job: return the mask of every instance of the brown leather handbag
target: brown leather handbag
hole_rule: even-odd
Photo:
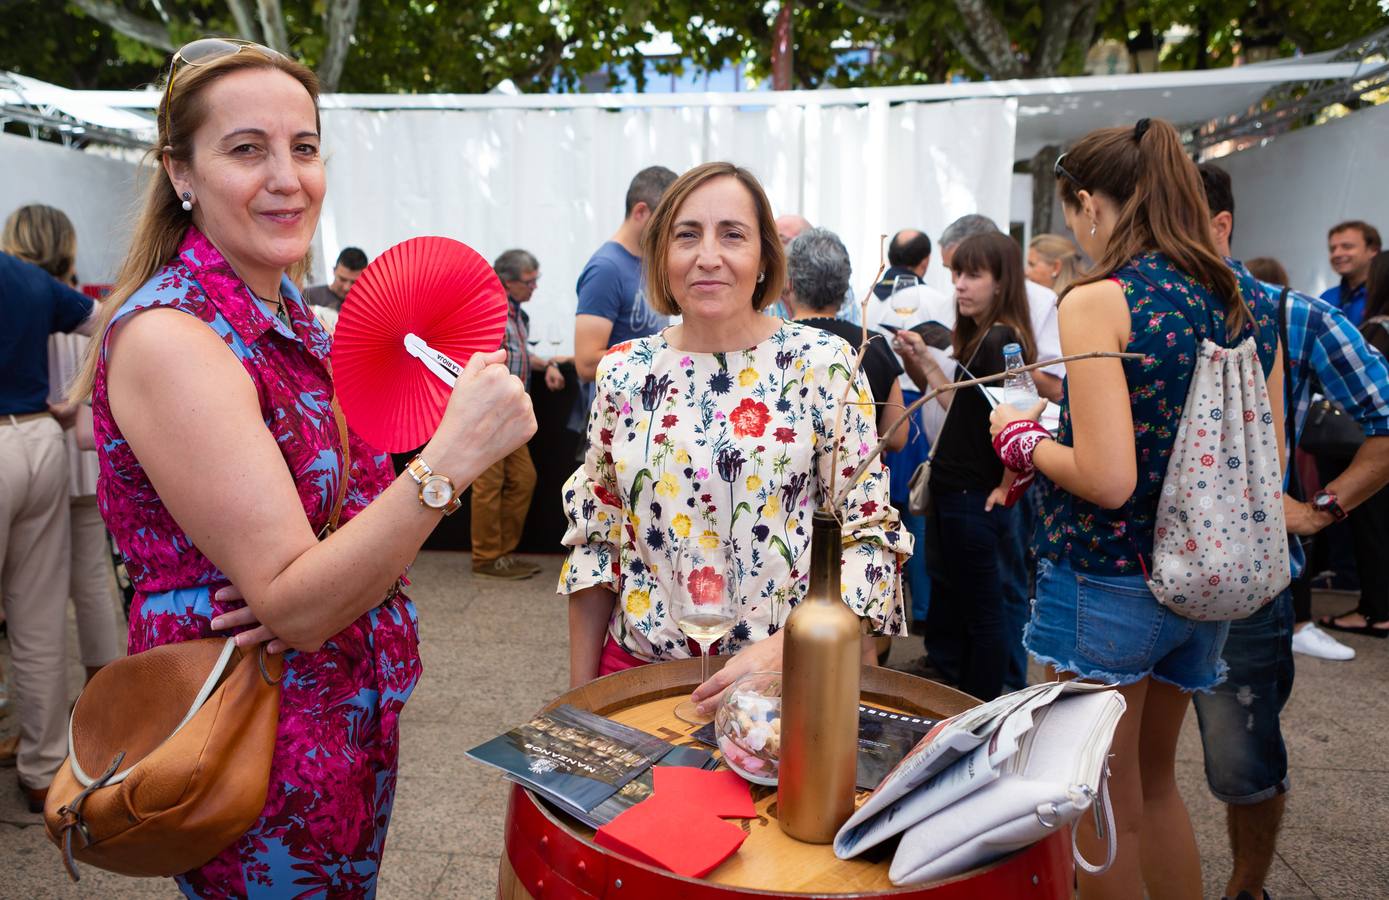
[[[50,787],[44,812],[47,834],[61,849],[71,878],[78,880],[75,860],[129,876],[172,876],[205,864],[253,826],[264,808],[279,716],[281,657],[266,654],[263,648],[241,650],[231,638],[212,638],[162,645],[118,660],[101,669],[81,693],[70,720],[70,754]]]
[[[209,862],[254,825],[265,806],[279,717],[283,658],[265,653],[265,647],[238,649],[233,638],[208,638],[158,646],[112,662],[98,672],[80,694],[69,723],[69,755],[50,786],[43,814],[48,837],[60,847],[71,879],[79,880],[75,860],[124,875],[153,877],[178,875]],[[332,400],[343,456],[343,468],[334,505],[320,540],[337,529],[350,473],[347,424],[336,398]]]

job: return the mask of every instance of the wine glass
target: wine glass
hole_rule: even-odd
[[[681,543],[675,565],[675,587],[672,605],[680,631],[699,645],[701,653],[701,684],[709,679],[708,655],[711,645],[728,633],[737,621],[731,587],[730,552],[725,542],[719,541],[710,546],[698,539]],[[703,725],[713,720],[713,715],[700,714],[693,700],[687,700],[678,705],[675,711],[677,717],[690,724]]]
[[[545,338],[551,349],[551,355],[556,355],[564,339],[565,331],[564,327],[558,322],[551,322],[546,325],[545,332]]]
[[[920,303],[919,292],[915,290],[919,283],[919,279],[913,275],[900,275],[895,277],[889,303],[892,309],[901,320],[903,328],[912,324],[909,318],[919,309]]]

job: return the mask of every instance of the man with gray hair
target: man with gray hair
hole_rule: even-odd
[[[862,346],[864,328],[841,317],[839,311],[850,282],[851,264],[847,250],[837,235],[824,228],[811,227],[803,230],[787,245],[787,287],[783,295],[787,318],[832,333],[846,340],[856,351]],[[884,335],[872,330],[866,332],[871,346],[864,356],[863,367],[878,413],[876,417],[879,433],[884,433],[900,416],[904,408],[901,388],[898,382],[901,368]],[[905,427],[895,432],[888,448],[896,451],[906,443],[907,431]]]
[[[522,445],[479,475],[473,483],[471,504],[472,570],[479,577],[513,580],[528,579],[540,571],[539,566],[513,558],[511,554],[519,544],[536,481],[536,473],[527,445]],[[526,250],[510,249],[499,255],[492,265],[507,294],[508,313],[503,342],[509,369],[530,390],[532,373],[543,372],[547,388],[555,392],[564,388],[565,380],[558,366],[558,360],[532,355],[529,346],[529,317],[522,307],[533,296],[540,273],[538,260]]]

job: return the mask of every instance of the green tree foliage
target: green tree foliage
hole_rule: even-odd
[[[283,47],[319,70],[328,87],[350,92],[484,92],[509,78],[523,91],[602,89],[628,74],[643,88],[646,65],[636,48],[660,32],[670,32],[686,58],[658,64],[663,72],[685,65],[707,70],[742,64],[755,79],[770,73],[773,22],[780,3],[750,0],[416,0],[37,0],[0,0],[0,67],[73,87],[131,88],[154,81],[173,47],[204,34],[237,35]],[[972,78],[1028,77],[1083,72],[1085,52],[1100,37],[1119,38],[1135,51],[1153,47],[1155,37],[1183,25],[1190,35],[1164,53],[1163,68],[1200,68],[1232,64],[1238,56],[1282,56],[1331,48],[1389,25],[1378,0],[1348,0],[1335,4],[1288,0],[846,0],[840,3],[798,1],[792,12],[796,85],[808,88],[939,82],[957,74]]]

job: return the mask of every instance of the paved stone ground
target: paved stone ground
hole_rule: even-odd
[[[466,554],[423,554],[412,574],[422,621],[424,676],[403,716],[400,782],[380,888],[381,898],[492,898],[501,843],[505,790],[498,775],[464,759],[462,751],[520,722],[566,686],[565,601],[551,593],[560,557],[540,558],[547,571],[522,585],[473,580]],[[1330,663],[1299,656],[1297,685],[1284,717],[1294,784],[1269,888],[1274,897],[1389,897],[1389,695],[1389,642],[1350,638],[1360,655],[1350,663]],[[169,881],[122,878],[87,868],[80,884],[70,886],[37,818],[23,811],[10,774],[0,775],[0,898],[99,897],[169,897],[178,894]],[[1188,718],[1179,753],[1179,774],[1203,856],[1207,897],[1219,897],[1230,866],[1222,808],[1206,790],[1194,714]],[[893,665],[920,654],[920,642],[905,638],[894,647]],[[1350,605],[1343,596],[1318,597],[1317,612],[1331,612]],[[15,732],[14,716],[0,718],[0,738]],[[0,660],[8,667],[8,647],[0,643]],[[74,661],[70,684],[78,684],[80,671]]]

